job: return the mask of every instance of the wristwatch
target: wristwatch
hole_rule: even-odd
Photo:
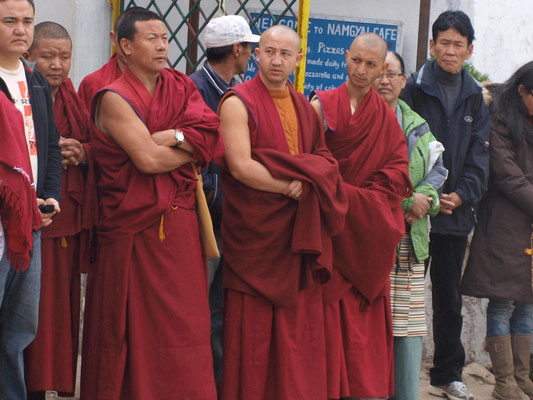
[[[174,134],[175,132],[174,138],[175,136],[176,143],[175,147],[179,147],[183,144],[185,137],[184,139],[184,135],[182,131],[178,129],[174,129]]]

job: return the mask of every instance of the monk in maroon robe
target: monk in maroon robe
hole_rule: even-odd
[[[334,239],[334,269],[332,279],[324,287],[324,315],[327,334],[328,400],[346,397],[361,398],[385,398],[394,394],[393,369],[393,343],[389,296],[390,290],[389,274],[393,266],[396,247],[404,232],[403,214],[399,204],[411,188],[408,172],[407,148],[403,133],[394,114],[372,87],[372,83],[387,67],[385,60],[387,47],[384,41],[375,34],[365,34],[356,38],[346,53],[348,81],[339,88],[328,91],[317,91],[312,104],[326,125],[326,143],[339,164],[349,202],[349,209],[344,232]]]
[[[158,15],[145,9],[140,9],[125,16],[118,29],[118,40],[128,62],[123,76],[97,94],[93,102],[92,116],[100,131],[96,133],[92,148],[97,167],[99,205],[97,261],[88,277],[81,389],[81,399],[99,400],[108,399],[167,399],[216,400],[216,394],[212,366],[206,263],[195,207],[197,179],[194,169],[204,166],[224,150],[218,136],[219,119],[203,101],[194,83],[182,73],[165,68],[168,52],[168,34],[164,23]]]
[[[304,96],[287,84],[288,77],[301,59],[300,40],[297,34],[287,27],[278,25],[263,32],[257,52],[261,71],[255,78],[235,87],[222,99],[219,110],[226,154],[222,169],[222,186],[225,195],[222,226],[223,235],[225,303],[223,376],[221,399],[226,400],[322,400],[326,398],[326,357],[321,284],[329,280],[332,272],[332,236],[342,231],[347,206],[337,164],[325,146],[318,118]]]
[[[56,124],[61,135],[60,143],[63,156],[62,192],[61,213],[55,216],[51,225],[43,229],[41,235],[42,268],[41,281],[41,295],[39,307],[39,325],[36,338],[25,351],[26,384],[30,399],[45,399],[45,390],[54,390],[66,396],[74,396],[78,349],[80,308],[80,272],[86,272],[89,261],[89,231],[91,227],[91,207],[90,200],[93,187],[87,177],[87,164],[90,146],[89,142],[92,123],[84,106],[78,98],[71,81],[67,76],[71,67],[72,43],[69,34],[61,25],[51,22],[45,22],[35,26],[34,41],[26,56],[28,60],[37,62],[37,69],[48,79],[54,104],[54,115]]]

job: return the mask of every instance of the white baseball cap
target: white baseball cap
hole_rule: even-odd
[[[242,16],[236,15],[229,15],[216,18],[210,20],[205,30],[205,38],[204,43],[207,48],[213,48],[226,46],[244,42],[255,43],[259,43],[260,36],[252,33],[248,24]]]

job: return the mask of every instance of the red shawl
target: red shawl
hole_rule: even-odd
[[[404,220],[400,202],[412,189],[408,173],[408,161],[405,137],[392,110],[372,88],[352,116],[347,86],[344,84],[338,88],[328,91],[317,91],[328,127],[326,134],[326,142],[333,155],[338,161],[340,170],[345,182],[345,188],[349,201],[349,209],[344,232],[334,239],[335,268],[371,303],[385,288],[394,261],[395,249],[404,232]],[[340,277],[325,287],[325,299],[329,303],[339,300],[350,286],[343,283]]]
[[[122,72],[119,67],[116,54],[111,57],[107,63],[98,70],[90,74],[83,79],[79,86],[78,93],[80,99],[88,110],[90,110],[93,97],[98,91],[107,86],[122,76]]]
[[[62,193],[61,212],[54,217],[54,221],[50,226],[43,229],[41,238],[49,238],[73,235],[80,232],[82,228],[89,229],[91,225],[91,204],[94,204],[95,189],[93,179],[87,179],[86,174],[80,167],[70,166],[62,173]],[[54,104],[54,115],[56,124],[62,137],[75,139],[82,143],[91,165],[89,142],[93,125],[85,107],[78,97],[70,79],[68,79],[59,87]]]
[[[310,269],[323,283],[330,278],[332,269],[332,250],[331,237],[342,230],[347,209],[346,200],[336,162],[326,148],[317,115],[303,95],[290,88],[290,92],[298,117],[300,140],[300,155],[291,155],[277,109],[267,88],[258,76],[232,89],[248,107],[252,157],[264,165],[275,178],[288,180],[299,179],[305,184],[302,199],[298,202],[284,195],[255,190],[234,179],[224,164],[222,185],[225,198],[222,227],[224,257],[228,273],[225,272],[224,281],[226,287],[252,294],[259,294],[277,306],[289,307],[295,304],[301,284],[300,279],[302,266]]]
[[[132,233],[139,232],[159,219],[164,212],[168,210],[177,192],[194,192],[197,180],[189,163],[171,172],[151,175],[144,174],[137,169],[125,151],[108,136],[96,130],[93,148],[94,157],[97,163],[105,164],[105,169],[99,170],[98,184],[101,195],[100,202],[99,231],[110,233],[115,232]],[[187,140],[195,148],[194,157],[199,166],[207,165],[210,160],[222,154],[223,146],[218,134],[219,120],[215,113],[206,105],[193,82],[185,75],[173,69],[164,69],[160,74],[156,90],[153,97],[139,79],[126,67],[124,75],[113,83],[98,93],[95,99],[106,90],[114,91],[126,99],[151,132],[174,128],[182,130]],[[94,101],[92,113],[94,117],[96,101]]]
[[[32,230],[37,230],[42,222],[37,206],[35,187],[33,182],[32,173],[27,144],[25,138],[24,126],[21,114],[3,93],[0,93],[0,121],[2,125],[0,132],[1,139],[0,154],[0,213],[6,236],[6,255],[13,269],[25,271],[29,267],[30,259],[30,252],[33,247]]]

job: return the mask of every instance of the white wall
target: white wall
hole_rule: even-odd
[[[110,45],[108,33],[111,27],[112,11],[108,0],[35,0],[36,12],[36,23],[49,20],[63,25],[69,32],[73,41],[73,59],[70,76],[76,88],[83,77],[97,69],[107,61],[110,55]]]
[[[474,53],[472,59],[474,66],[481,71],[488,74],[490,79],[495,82],[502,82],[509,78],[516,69],[527,62],[533,60],[533,0],[514,0],[510,2],[499,0],[474,0],[474,7],[475,11],[474,24],[477,39],[474,43]]]

